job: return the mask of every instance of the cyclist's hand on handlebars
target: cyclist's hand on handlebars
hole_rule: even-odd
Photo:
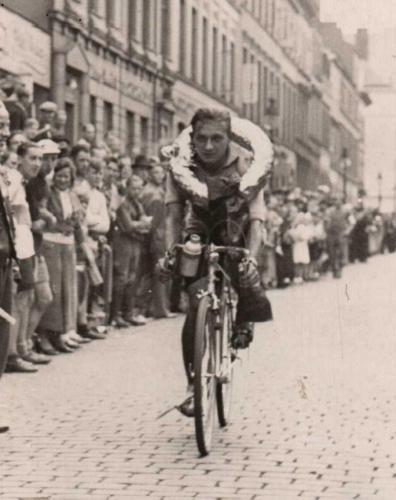
[[[159,278],[160,281],[164,283],[165,282],[171,279],[173,272],[173,264],[174,264],[173,260],[169,254],[166,254],[163,258],[159,259],[156,265],[156,273]]]
[[[242,260],[239,265],[239,273],[241,284],[246,287],[252,286],[257,283],[258,272],[257,267],[257,263],[256,258],[250,257]]]

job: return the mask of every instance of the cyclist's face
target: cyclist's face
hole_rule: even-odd
[[[229,139],[226,124],[218,121],[204,121],[206,122],[198,123],[193,135],[192,140],[195,150],[200,160],[205,164],[209,166],[218,166],[226,157],[228,151]]]

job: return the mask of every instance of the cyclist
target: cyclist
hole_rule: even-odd
[[[257,278],[256,258],[261,246],[262,236],[262,225],[266,212],[262,187],[264,182],[263,172],[269,165],[256,165],[257,173],[257,182],[248,194],[240,191],[241,180],[253,163],[254,151],[236,142],[236,137],[231,128],[232,121],[228,112],[202,108],[197,111],[191,120],[191,133],[189,139],[192,153],[188,162],[180,168],[180,162],[173,168],[171,159],[166,181],[166,221],[165,238],[166,248],[171,249],[175,244],[187,239],[193,234],[199,234],[204,243],[212,242],[219,245],[245,246],[250,252],[250,259],[243,264],[244,281],[251,279],[253,283]],[[182,333],[182,343],[183,357],[188,383],[188,394],[192,393],[192,381],[191,368],[194,356],[194,332],[197,307],[197,293],[203,286],[202,276],[186,280],[186,287],[189,297],[189,307]],[[253,339],[253,326],[245,316],[237,307],[236,325],[232,337],[232,343],[235,348],[246,348]],[[231,264],[229,271],[234,285],[238,292],[238,273],[242,272],[241,264]],[[159,268],[163,278],[169,277],[171,273],[165,258],[159,261]],[[192,398],[186,398],[186,407],[181,411],[188,416],[193,416]],[[267,164],[272,161],[272,146],[266,137],[268,153]],[[268,319],[272,318],[269,307]]]

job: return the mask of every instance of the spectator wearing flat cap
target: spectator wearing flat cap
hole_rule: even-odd
[[[55,125],[55,121],[58,108],[54,102],[48,101],[44,101],[39,107],[39,129],[34,139],[36,141],[47,138],[52,138],[53,134],[53,129]]]

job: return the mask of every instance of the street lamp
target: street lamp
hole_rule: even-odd
[[[340,165],[341,165],[342,176],[343,180],[343,202],[346,203],[347,201],[347,172],[349,168],[350,168],[352,164],[351,160],[348,155],[348,150],[347,148],[343,148]]]
[[[382,179],[383,181],[382,173],[380,170],[377,175],[378,189],[378,208],[381,209],[382,199]]]

